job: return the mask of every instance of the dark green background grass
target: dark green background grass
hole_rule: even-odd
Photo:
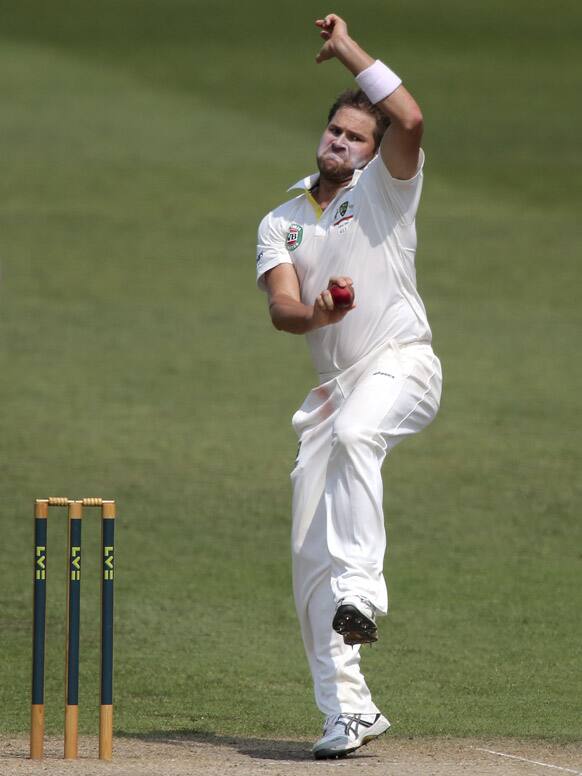
[[[0,307],[1,633],[0,730],[25,731],[29,722],[32,500],[44,495],[102,495],[119,499],[116,605],[116,732],[130,734],[175,730],[244,735],[315,735],[319,727],[290,595],[288,473],[296,450],[288,419],[314,381],[303,341],[271,329],[264,299],[254,288],[255,226],[297,177],[312,170],[315,147],[329,101],[351,81],[338,64],[314,65],[318,41],[311,19],[332,9],[312,2],[260,3],[113,0],[43,3],[22,1],[0,11],[0,193]],[[398,448],[385,470],[392,614],[381,625],[381,645],[364,653],[368,680],[398,734],[549,736],[572,740],[581,736],[582,534],[580,523],[580,238],[580,7],[577,3],[418,1],[335,3],[363,44],[401,73],[426,113],[426,184],[419,220],[418,275],[446,376],[440,418],[426,433]],[[55,511],[50,524],[47,713],[52,733],[61,727],[65,519]],[[97,515],[90,515],[85,526],[82,694],[82,730],[96,729],[98,642]]]

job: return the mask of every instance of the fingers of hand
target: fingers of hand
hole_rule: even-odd
[[[336,17],[334,14],[328,14],[325,18],[321,19],[317,19],[315,22],[316,26],[326,29],[332,27]]]
[[[328,285],[328,289],[333,285],[337,285],[341,287],[349,286],[353,285],[353,281],[351,277],[345,276],[341,276],[339,277],[330,277]]]
[[[332,13],[325,16],[325,18],[316,20],[316,25],[332,34],[337,30],[347,30],[347,26],[344,20],[336,14]]]
[[[330,311],[334,310],[334,302],[330,292],[327,290],[320,295],[323,301],[324,305],[324,309]]]
[[[337,17],[333,14],[330,14],[323,19],[319,19],[315,21],[316,26],[320,27],[320,37],[326,42],[330,40],[333,34],[336,21]]]

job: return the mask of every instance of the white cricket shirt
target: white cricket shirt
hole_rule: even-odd
[[[400,345],[418,341],[431,342],[431,333],[424,306],[417,290],[415,266],[416,238],[415,217],[421,195],[424,155],[421,150],[417,173],[412,179],[404,181],[393,178],[378,155],[362,170],[356,171],[350,184],[341,190],[323,212],[310,192],[320,175],[315,174],[300,181],[289,190],[302,189],[303,193],[268,213],[259,225],[257,253],[257,280],[260,288],[265,289],[264,273],[281,263],[291,263],[295,268],[300,284],[302,303],[312,305],[319,294],[327,288],[330,276],[350,276],[353,280],[356,306],[341,322],[323,327],[306,334],[314,365],[319,374],[327,378],[342,371],[391,340]]]

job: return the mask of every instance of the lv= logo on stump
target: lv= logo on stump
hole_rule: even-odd
[[[31,759],[42,759],[44,751],[44,699],[46,600],[48,515],[50,507],[68,507],[68,521],[65,678],[65,712],[64,759],[76,759],[78,755],[78,730],[80,631],[80,591],[82,564],[82,519],[84,507],[98,507],[101,511],[101,550],[100,554],[101,584],[101,655],[100,680],[99,759],[110,760],[112,756],[113,726],[113,604],[114,582],[114,535],[116,508],[115,501],[96,498],[73,500],[62,497],[44,498],[35,501],[34,540],[32,686],[30,753]]]

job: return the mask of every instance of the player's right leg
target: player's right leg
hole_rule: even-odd
[[[327,384],[328,390],[315,389],[294,418],[294,426],[300,437],[301,443],[295,467],[291,475],[293,494],[292,554],[294,596],[306,652],[313,678],[316,701],[320,710],[329,717],[343,712],[355,714],[379,714],[360,670],[359,647],[349,647],[331,628],[335,607],[331,586],[331,562],[327,541],[328,522],[325,503],[323,498],[333,422],[343,399],[343,394],[336,385]]]

